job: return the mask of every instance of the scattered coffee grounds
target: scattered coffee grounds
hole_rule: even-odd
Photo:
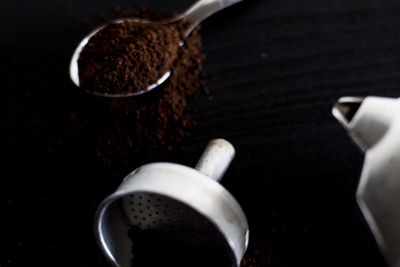
[[[201,37],[199,33],[199,26],[185,39],[185,44],[178,49],[176,59],[172,64],[172,70],[170,78],[158,88],[142,95],[124,98],[111,98],[95,97],[78,90],[72,90],[74,107],[69,108],[67,115],[71,125],[70,129],[71,133],[79,137],[79,142],[85,143],[85,147],[94,151],[106,165],[117,173],[127,171],[141,163],[145,163],[152,160],[159,160],[164,150],[179,149],[178,143],[190,135],[190,130],[195,124],[190,115],[188,103],[201,95],[202,90],[197,90],[202,87],[201,75],[203,56],[201,52]],[[166,19],[173,15],[161,15],[144,7],[138,11],[125,12],[124,16],[154,19]]]
[[[241,262],[241,266],[244,267],[272,266],[279,266],[275,254],[274,248],[266,242],[266,240],[259,238],[255,238],[255,240],[251,240],[249,247]]]
[[[78,61],[80,82],[80,86],[86,90],[98,93],[117,94],[128,94],[146,91],[150,85],[154,84],[166,73],[171,70],[172,65],[178,56],[179,44],[184,37],[183,33],[190,23],[184,20],[179,20],[173,23],[168,24],[153,22],[148,23],[125,19],[118,23],[113,23],[109,24],[94,35],[89,41],[82,51]]]
[[[308,262],[310,266],[320,266],[321,262],[325,263],[326,259],[315,265],[304,255],[309,254],[310,244],[310,233],[308,224],[300,224],[292,219],[294,215],[282,212],[278,210],[274,210],[269,213],[264,213],[264,219],[258,221],[250,227],[250,239],[249,246],[241,262],[241,267],[254,267],[267,266],[271,267],[296,266],[301,262]]]
[[[132,241],[132,252],[134,256],[131,262],[131,267],[153,267],[166,266],[185,267],[189,266],[194,267],[231,267],[233,262],[227,257],[225,257],[219,253],[203,246],[199,246],[165,237],[153,230],[141,230],[133,226],[129,232],[129,235]]]

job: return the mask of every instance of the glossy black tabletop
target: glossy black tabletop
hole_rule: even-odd
[[[364,157],[331,114],[331,108],[339,97],[349,95],[375,95],[396,97],[400,96],[400,2],[393,0],[243,0],[243,2],[211,17],[202,24],[205,82],[211,93],[190,101],[190,113],[197,123],[189,136],[171,150],[156,151],[150,161],[170,161],[193,166],[210,138],[223,137],[235,146],[237,154],[222,182],[242,205],[250,223],[250,254],[262,258],[256,266],[386,266],[369,229],[355,201],[355,194]],[[97,132],[79,134],[68,119],[69,111],[92,116],[96,113],[92,98],[75,88],[68,76],[69,60],[76,45],[88,31],[112,13],[115,6],[125,7],[146,4],[153,9],[163,11],[182,11],[194,1],[185,0],[139,0],[134,4],[127,0],[44,0],[38,1],[19,0],[0,2],[0,50],[2,62],[1,85],[3,103],[1,107],[2,161],[4,165],[1,186],[9,204],[2,206],[6,227],[2,227],[1,266],[107,266],[105,260],[98,249],[93,235],[93,219],[95,210],[102,199],[114,191],[125,175],[150,159],[142,155],[126,159],[127,164],[106,164],[98,155],[92,136]]]

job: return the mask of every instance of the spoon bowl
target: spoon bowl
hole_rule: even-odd
[[[144,93],[150,91],[158,86],[168,79],[172,71],[167,71],[157,82],[152,84],[145,90],[136,91],[123,94],[116,94],[102,93],[93,91],[83,88],[80,86],[79,69],[78,61],[80,57],[82,51],[85,47],[89,40],[108,25],[121,23],[125,21],[135,22],[140,23],[147,23],[152,22],[145,19],[129,18],[124,18],[122,19],[117,19],[109,22],[98,27],[91,32],[81,41],[77,47],[74,52],[71,60],[69,69],[70,77],[73,83],[78,87],[80,87],[87,93],[99,96],[106,97],[111,97],[115,98],[128,97],[139,95]]]
[[[99,96],[118,98],[136,96],[151,91],[166,81],[171,74],[171,69],[164,73],[155,83],[151,84],[144,90],[136,90],[132,92],[111,94],[102,92],[96,92],[95,88],[82,88],[79,73],[79,65],[78,63],[81,53],[91,38],[108,25],[113,24],[121,23],[125,21],[145,23],[154,23],[165,24],[178,21],[184,19],[191,22],[190,24],[184,33],[184,37],[188,36],[197,25],[206,18],[215,13],[231,5],[241,1],[242,0],[199,0],[182,14],[177,16],[171,20],[154,22],[146,19],[129,18],[125,18],[113,20],[96,28],[86,36],[84,37],[75,50],[71,59],[69,71],[72,82],[78,87],[84,90],[85,92]],[[182,39],[176,46],[183,46],[183,40]]]

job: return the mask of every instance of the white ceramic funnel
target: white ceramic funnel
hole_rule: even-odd
[[[130,266],[134,256],[132,252],[132,240],[128,236],[128,230],[134,227],[142,231],[149,230],[179,241],[183,241],[190,245],[205,247],[230,258],[231,266],[239,266],[247,247],[249,234],[248,225],[245,215],[240,206],[233,196],[218,183],[234,156],[234,149],[232,145],[223,139],[217,139],[210,142],[195,169],[172,163],[153,163],[142,166],[135,170],[124,179],[118,189],[101,203],[97,211],[95,221],[95,232],[98,243],[102,251],[111,263],[116,266]]]

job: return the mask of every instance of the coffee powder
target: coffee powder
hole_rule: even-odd
[[[194,267],[229,267],[233,266],[232,262],[229,256],[220,251],[214,250],[208,247],[193,244],[189,242],[176,239],[162,235],[159,231],[147,229],[145,230],[141,230],[136,227],[132,227],[129,231],[129,236],[132,242],[132,251],[133,257],[131,261],[131,267],[155,267],[164,266],[185,267],[189,266]]]
[[[91,38],[82,51],[78,61],[80,82],[80,86],[86,90],[98,93],[117,94],[126,94],[135,93],[147,90],[150,85],[154,84],[170,70],[178,55],[179,45],[184,36],[185,29],[191,24],[184,20],[179,20],[175,22],[166,24],[158,22],[140,22],[137,20],[131,20],[125,19],[117,23],[108,24]]]
[[[119,177],[119,172],[131,168],[141,162],[145,163],[154,160],[158,160],[163,151],[179,148],[178,144],[184,138],[190,135],[190,129],[196,124],[191,118],[189,111],[188,104],[196,96],[200,96],[202,91],[197,89],[203,87],[201,77],[203,56],[201,52],[201,38],[198,26],[185,40],[185,44],[178,49],[176,59],[172,64],[171,77],[158,88],[142,95],[124,98],[109,98],[95,97],[76,91],[81,97],[75,96],[74,109],[69,109],[67,114],[71,124],[70,130],[72,134],[79,135],[79,142],[83,142],[87,148],[96,151],[97,155],[108,167],[115,171],[115,177]],[[173,15],[163,15],[145,8],[136,11],[124,11],[123,15],[129,17],[137,17],[163,20],[169,18]]]

